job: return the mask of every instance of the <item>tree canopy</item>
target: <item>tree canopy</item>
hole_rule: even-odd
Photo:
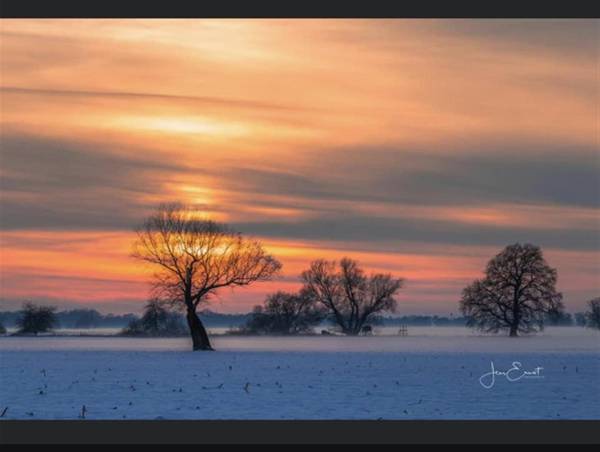
[[[351,335],[358,335],[362,328],[375,314],[385,311],[395,311],[397,304],[395,296],[403,284],[403,279],[394,277],[390,274],[377,273],[367,276],[357,261],[344,257],[339,263],[320,259],[312,262],[309,269],[303,272],[301,277],[304,284],[303,291],[307,297],[314,300],[325,308],[331,318],[341,329],[343,333]]]
[[[540,248],[534,245],[517,243],[508,246],[488,262],[484,278],[476,280],[463,290],[460,308],[463,314],[468,317],[467,325],[488,332],[497,332],[505,329],[509,330],[510,336],[537,331],[543,328],[545,316],[559,316],[563,311],[562,294],[556,291],[557,271],[546,263]]]
[[[316,306],[315,301],[302,292],[292,293],[281,291],[268,295],[263,306],[260,305],[255,307],[252,316],[244,327],[244,331],[251,333],[259,333],[282,334],[286,335],[304,333],[310,332],[312,327],[324,319],[324,312]]]
[[[50,330],[57,325],[56,313],[56,308],[52,306],[39,306],[32,303],[25,303],[17,320],[17,325],[19,333],[31,333],[36,334],[49,331]]]

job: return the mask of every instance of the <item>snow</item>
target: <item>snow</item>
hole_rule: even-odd
[[[2,419],[76,419],[86,405],[86,419],[589,419],[600,419],[600,333],[582,328],[552,328],[540,335],[520,338],[480,336],[458,327],[422,328],[409,328],[409,336],[341,337],[215,337],[213,342],[218,352],[190,352],[188,339],[146,339],[91,337],[0,338],[0,412],[8,407]],[[497,370],[508,370],[514,361],[520,361],[526,371],[542,366],[541,378],[529,378],[511,382],[498,375],[493,387],[487,390],[479,382],[480,375],[490,371],[492,361]]]

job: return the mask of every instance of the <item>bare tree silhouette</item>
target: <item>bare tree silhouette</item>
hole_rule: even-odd
[[[589,326],[600,330],[600,297],[596,298],[588,301],[589,311],[585,312],[586,324]]]
[[[137,238],[133,245],[132,257],[148,262],[157,268],[154,278],[153,290],[158,297],[185,311],[193,345],[193,350],[213,350],[206,331],[196,312],[198,305],[204,302],[220,288],[227,287],[246,286],[256,281],[267,280],[279,271],[281,264],[264,250],[259,242],[244,238],[238,233],[232,231],[225,225],[201,218],[201,213],[193,208],[179,204],[163,205],[136,230]]]
[[[507,328],[511,337],[518,336],[518,333],[530,333],[543,328],[545,315],[560,315],[563,311],[562,294],[556,291],[557,272],[546,263],[539,247],[529,244],[522,245],[518,243],[507,247],[487,264],[485,278],[477,280],[463,290],[460,308],[463,314],[468,317],[467,325],[489,332],[496,332]]]
[[[17,325],[19,333],[32,333],[36,335],[41,332],[46,332],[52,329],[58,323],[56,315],[56,307],[52,306],[38,306],[32,303],[25,303],[17,320]]]
[[[122,330],[121,334],[133,336],[174,336],[186,334],[186,328],[184,324],[181,320],[179,314],[168,309],[165,302],[156,298],[151,298],[146,304],[144,308],[144,312],[141,318],[130,321],[128,325]]]
[[[258,333],[293,334],[304,333],[310,331],[312,327],[324,319],[324,312],[316,306],[315,300],[302,291],[298,293],[292,293],[281,291],[268,295],[263,305],[256,306],[251,317],[245,326],[244,330],[251,333]]]
[[[302,273],[303,289],[307,295],[323,305],[333,319],[346,335],[358,335],[362,328],[376,313],[384,311],[395,311],[397,302],[394,297],[403,284],[403,279],[395,278],[390,274],[374,274],[367,277],[356,261],[344,257],[339,264],[339,270],[336,261],[317,260],[312,262],[309,269]]]

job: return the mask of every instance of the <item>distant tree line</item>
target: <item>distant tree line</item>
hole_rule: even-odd
[[[103,315],[94,310],[52,311],[53,315],[52,327],[47,329],[36,327],[37,332],[44,332],[61,327],[72,328],[117,327],[123,328],[121,334],[128,336],[182,336],[187,334],[185,327],[185,318],[182,314],[171,311],[169,307],[160,303],[156,305],[149,301],[141,318],[133,313],[118,316],[113,314]],[[223,314],[206,310],[202,312],[208,326],[231,328],[230,333],[241,334],[311,334],[318,325],[336,325],[324,313],[313,314],[304,319],[284,314],[285,310],[276,307],[269,300],[289,301],[288,294],[281,292],[268,296],[264,306],[256,306],[250,314]],[[469,319],[463,316],[416,315],[396,316],[379,315],[370,317],[370,324],[376,326],[466,326]],[[588,311],[573,314],[565,312],[558,316],[547,315],[544,320],[545,324],[552,326],[574,326],[600,328],[600,298],[588,301]],[[25,308],[19,311],[0,312],[0,334],[6,334],[6,326],[23,328],[23,317],[26,312],[30,320],[25,323],[30,323],[37,309]],[[87,322],[91,318],[100,320]]]
[[[53,328],[68,328],[81,329],[104,328],[122,328],[127,326],[133,321],[140,319],[140,316],[133,313],[129,313],[118,315],[110,313],[108,314],[103,314],[94,309],[72,309],[74,310],[55,311],[56,324]],[[240,314],[232,314],[218,313],[208,310],[200,311],[206,320],[207,325],[213,327],[230,327],[243,324],[251,315],[250,313]],[[0,334],[2,334],[2,327],[13,328],[17,326],[18,320],[22,315],[22,309],[13,311],[0,311]],[[175,312],[172,314],[184,319],[182,314]]]
[[[450,317],[435,315],[405,315],[407,316],[390,317],[388,316],[379,318],[377,323],[383,326],[395,326],[399,325],[416,326],[465,326],[467,322],[467,318],[463,316],[448,316]]]
[[[55,311],[56,324],[55,328],[79,328],[83,329],[92,328],[116,328],[125,326],[132,320],[138,317],[134,314],[125,314],[121,315],[109,314],[104,315],[93,309],[72,309],[74,310]],[[15,327],[22,314],[22,310],[16,311],[6,311],[0,312],[0,322],[7,327]]]

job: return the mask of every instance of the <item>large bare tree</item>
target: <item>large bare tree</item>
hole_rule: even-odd
[[[319,302],[328,312],[337,325],[341,328],[343,333],[350,335],[355,335],[359,334],[363,326],[377,313],[384,311],[395,311],[397,302],[394,297],[403,284],[403,279],[395,278],[390,274],[374,274],[368,277],[355,260],[343,257],[338,266],[335,261],[317,260],[312,262],[309,269],[302,273],[302,279],[304,284],[303,293]]]
[[[475,327],[487,332],[497,332],[506,328],[512,338],[521,333],[529,333],[543,328],[544,318],[548,314],[557,316],[563,313],[562,294],[556,291],[557,271],[546,263],[540,248],[534,245],[517,243],[507,247],[487,263],[484,278],[477,280],[463,290],[460,308],[463,314],[468,317],[468,326]]]
[[[157,270],[154,276],[153,287],[156,296],[168,301],[185,312],[193,344],[193,350],[213,350],[205,328],[197,314],[197,307],[204,302],[220,288],[228,287],[245,286],[257,281],[268,280],[279,271],[281,264],[264,250],[259,242],[247,239],[222,224],[201,218],[201,213],[193,208],[178,204],[161,205],[156,213],[147,218],[141,227],[136,230],[137,238],[133,245],[132,256],[154,265]]]

